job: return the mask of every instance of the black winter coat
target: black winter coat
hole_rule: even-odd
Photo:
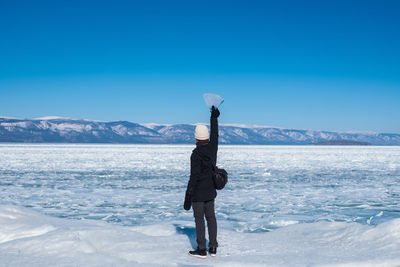
[[[210,160],[215,165],[217,160],[218,140],[218,119],[211,117],[210,122],[211,127],[210,134],[210,141],[207,145],[197,146],[193,151],[191,157],[191,166],[190,179],[188,183],[186,193],[186,197],[192,202],[207,201],[215,199],[217,194],[212,176],[213,174],[211,165]]]

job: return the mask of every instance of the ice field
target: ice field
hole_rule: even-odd
[[[64,145],[0,144],[0,266],[108,266],[157,265],[186,266],[197,265],[220,266],[269,265],[274,266],[331,265],[400,266],[400,147],[327,147],[305,146],[220,146],[218,164],[229,172],[229,183],[225,189],[217,193],[216,210],[219,229],[218,240],[220,245],[216,259],[199,260],[187,256],[187,251],[196,245],[192,212],[183,210],[183,201],[189,173],[189,157],[194,146],[162,145]]]

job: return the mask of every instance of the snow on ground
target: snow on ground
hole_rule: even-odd
[[[100,221],[64,219],[45,216],[31,210],[15,206],[0,206],[0,266],[191,266],[195,265],[210,266],[340,266],[400,266],[400,219],[394,219],[376,226],[362,225],[358,223],[332,222],[321,222],[289,225],[270,232],[256,233],[242,233],[224,229],[219,231],[219,241],[220,245],[217,258],[198,259],[189,257],[186,252],[195,244],[195,235],[193,224],[179,222],[141,226],[123,226]]]
[[[259,266],[400,266],[400,147],[296,147],[256,146],[220,146],[218,164],[229,171],[229,182],[225,189],[218,192],[215,206],[219,229],[218,240],[220,245],[217,259],[198,260],[188,256],[187,252],[197,245],[192,213],[184,210],[182,206],[190,169],[189,158],[193,146],[154,145],[42,145],[2,144],[0,150],[0,266]]]

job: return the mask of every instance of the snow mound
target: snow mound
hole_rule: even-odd
[[[320,222],[308,224],[295,224],[280,228],[272,232],[256,233],[241,233],[223,229],[219,230],[219,241],[220,245],[217,258],[204,260],[195,259],[188,256],[186,252],[195,245],[195,231],[193,226],[181,222],[133,227],[126,227],[98,221],[62,219],[45,216],[27,209],[13,206],[0,206],[0,266],[144,266],[183,266],[187,265],[228,266],[263,266],[267,265],[282,266],[302,266],[307,265],[330,266],[334,265],[349,266],[355,265],[372,266],[380,265],[391,266],[400,266],[400,219],[396,219],[374,226],[340,222]]]

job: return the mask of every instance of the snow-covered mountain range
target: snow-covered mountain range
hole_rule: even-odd
[[[105,122],[55,117],[46,117],[34,119],[24,119],[0,117],[0,142],[59,143],[132,143],[155,144],[193,144],[195,124],[164,125],[160,124],[141,124],[124,121]],[[219,125],[220,144],[244,144],[287,145],[303,145],[334,140],[344,140],[369,143],[373,145],[400,145],[400,134],[379,133],[367,132],[339,132],[289,129],[265,126],[231,125]]]

